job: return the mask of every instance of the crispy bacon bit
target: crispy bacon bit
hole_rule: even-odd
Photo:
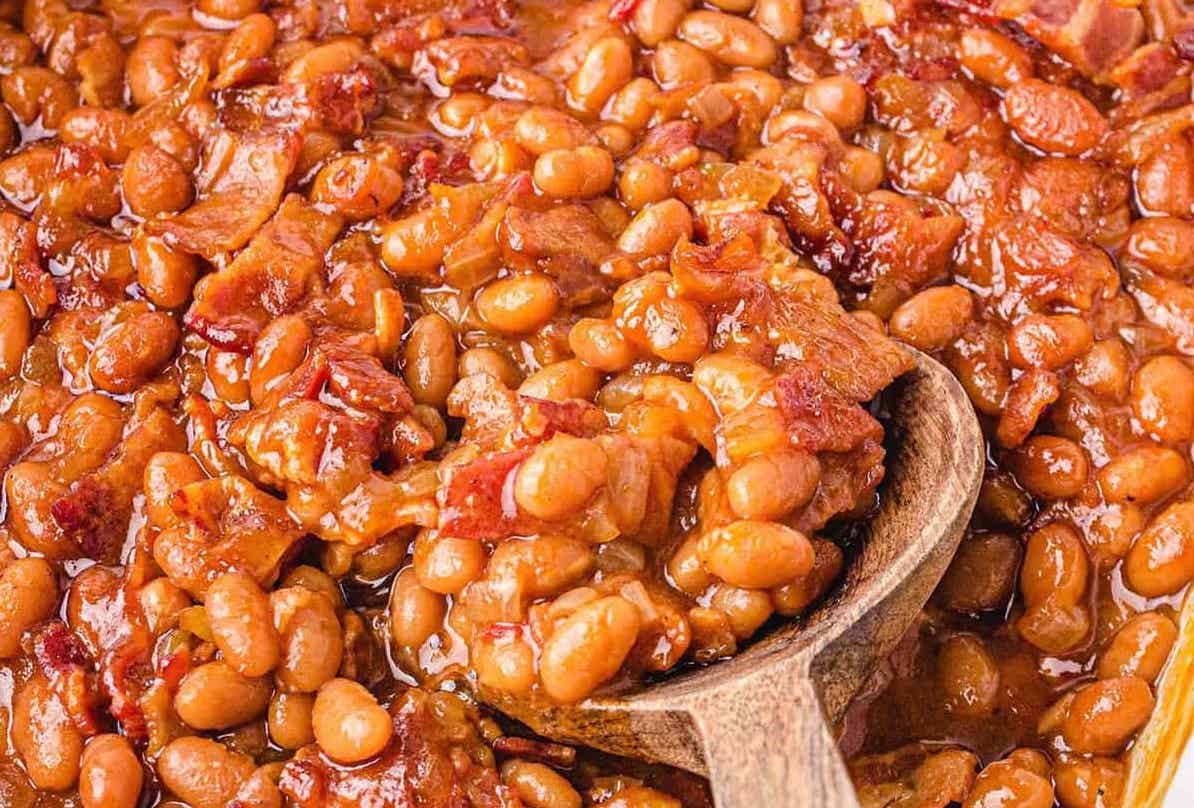
[[[350,768],[330,765],[314,745],[302,748],[284,768],[278,787],[297,808],[412,808],[520,808],[521,802],[512,790],[501,784],[494,770],[471,762],[473,758],[457,746],[460,727],[446,728],[434,714],[429,700],[436,697],[419,690],[407,690],[390,709],[395,730],[392,742],[373,763]]]
[[[564,205],[542,212],[516,206],[509,207],[498,233],[498,240],[506,260],[513,266],[529,270],[541,265],[549,274],[553,263],[557,263],[564,257],[580,259],[584,266],[591,269],[600,264],[614,249],[613,241],[597,216],[591,209],[582,205]]]
[[[686,296],[707,303],[720,303],[732,299],[745,299],[761,303],[770,296],[761,277],[771,264],[759,254],[753,239],[748,234],[739,234],[722,241],[707,245],[696,245],[683,238],[674,248],[671,264],[672,272],[679,287]]]
[[[313,110],[317,113],[319,124],[330,131],[347,134],[360,134],[379,107],[378,88],[376,82],[367,69],[359,67],[351,71],[320,76],[309,82],[306,92]]]
[[[209,342],[226,350],[250,353],[258,335],[271,318],[293,311],[307,295],[323,268],[323,256],[339,233],[342,223],[338,216],[324,213],[297,194],[289,195],[272,220],[262,228],[229,266],[204,278],[195,288],[194,301],[185,318],[186,325]]]
[[[614,22],[624,23],[632,17],[641,0],[614,0],[610,8],[609,15],[609,19]]]
[[[37,242],[37,232],[34,224],[12,213],[0,213],[0,284],[12,283],[25,299],[35,317],[44,318],[57,300],[57,295],[50,274],[43,268]]]
[[[999,17],[1019,23],[1027,33],[1072,64],[1085,75],[1092,78],[1100,77],[1129,55],[1144,36],[1144,21],[1139,9],[1113,0],[995,0],[994,11]]]
[[[826,384],[814,368],[799,364],[776,380],[776,397],[795,446],[814,453],[823,451],[848,452],[866,438],[882,440],[882,426],[862,407],[839,394]]]
[[[328,371],[328,385],[332,392],[352,406],[394,414],[409,412],[415,403],[403,379],[386,370],[377,358],[351,346],[336,342],[324,342],[317,346],[316,351],[326,356]]]
[[[175,217],[148,220],[145,225],[148,232],[162,236],[170,244],[182,250],[202,255],[210,260],[221,254],[245,245],[277,209],[288,178],[298,159],[303,139],[295,132],[279,129],[240,133],[224,132],[215,138],[205,156],[205,171],[199,182],[200,200]]]
[[[808,364],[818,370],[826,382],[842,397],[855,402],[868,401],[898,377],[912,368],[912,359],[906,351],[894,342],[879,335],[843,310],[836,302],[810,295],[788,294],[776,297],[775,317],[772,326],[773,340],[779,365],[782,369],[791,361]]]
[[[92,661],[83,644],[73,632],[63,622],[55,621],[38,631],[33,641],[33,653],[42,672],[48,679],[59,673],[64,673],[74,667],[85,667],[90,665]]]
[[[439,528],[444,534],[463,538],[484,539],[502,539],[512,534],[518,523],[518,512],[511,495],[506,492],[507,482],[516,468],[530,453],[530,448],[512,451],[485,454],[469,462],[452,467],[441,489]]]
[[[609,426],[609,421],[604,411],[587,401],[576,399],[555,401],[519,395],[517,406],[517,419],[510,433],[510,442],[515,445],[524,445],[541,442],[560,432],[582,437],[591,437]]]
[[[79,547],[85,557],[113,561],[113,549],[119,550],[119,544],[112,546],[112,531],[105,529],[107,518],[115,516],[112,504],[112,492],[94,477],[88,476],[78,481],[73,487],[69,495],[55,501],[51,506],[51,515],[65,532],[77,534],[79,538]]]

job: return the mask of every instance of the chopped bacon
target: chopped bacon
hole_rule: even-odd
[[[377,358],[351,346],[336,342],[322,342],[316,346],[316,352],[326,356],[328,371],[328,385],[330,390],[352,406],[394,414],[409,412],[415,404],[411,394],[402,378],[386,370]]]
[[[159,534],[153,548],[154,559],[172,581],[200,598],[213,580],[225,572],[240,571],[250,575],[262,586],[269,586],[275,581],[283,563],[288,560],[304,534],[288,513],[283,503],[256,487],[244,478],[232,475],[190,483],[173,494],[170,504],[183,523]]]
[[[324,255],[339,233],[342,222],[338,216],[322,212],[299,195],[293,194],[286,198],[274,218],[252,237],[252,241],[226,268],[205,277],[195,288],[194,302],[186,314],[185,323],[209,342],[226,350],[249,354],[259,333],[272,318],[293,311],[305,298],[320,275]]]
[[[495,770],[473,763],[475,758],[459,747],[459,726],[449,727],[444,720],[437,718],[430,703],[433,695],[413,688],[402,694],[390,709],[394,727],[393,739],[376,760],[359,766],[343,767],[330,764],[315,745],[304,747],[284,767],[279,784],[280,790],[296,808],[413,808],[520,808],[523,804],[514,791],[501,783]]]
[[[769,297],[762,276],[771,264],[760,255],[754,241],[749,235],[742,233],[719,242],[707,245],[696,245],[683,238],[673,250],[671,265],[673,275],[684,296],[706,303],[718,303],[733,299],[745,299],[760,301]]]
[[[85,557],[107,563],[117,563],[128,530],[135,496],[141,491],[143,470],[152,456],[160,451],[180,451],[186,447],[186,438],[181,429],[162,408],[154,408],[125,438],[105,463],[73,484],[69,493],[55,501],[51,506],[51,514],[66,536],[75,542]]]
[[[3,212],[0,216],[0,283],[12,282],[25,299],[35,317],[44,318],[57,300],[57,295],[51,275],[43,268],[37,242],[37,232],[34,224],[13,213]]]
[[[360,134],[379,107],[378,89],[376,81],[367,69],[359,67],[351,71],[322,75],[309,82],[306,92],[312,108],[318,115],[318,120],[322,127],[333,132],[348,134]]]
[[[162,236],[169,244],[187,252],[200,254],[209,259],[243,246],[278,208],[288,178],[298,160],[302,139],[296,132],[280,129],[270,129],[239,133],[224,131],[212,140],[213,145],[206,151],[199,201],[176,216],[149,220],[144,224],[148,232]]]
[[[609,426],[609,421],[604,411],[587,401],[576,399],[556,401],[519,395],[516,410],[516,421],[508,436],[512,445],[524,445],[541,442],[548,439],[558,432],[584,437],[591,437]]]
[[[1126,58],[1141,41],[1144,34],[1144,19],[1137,8],[1111,0],[995,0],[994,11],[1000,18],[1017,22],[1031,36],[1072,64],[1087,77],[1098,78]]]
[[[642,0],[614,0],[611,5],[608,17],[611,21],[616,22],[623,23],[629,20],[633,15]]]
[[[794,293],[776,296],[775,318],[772,323],[773,342],[781,370],[790,361],[806,363],[818,369],[826,383],[842,397],[855,402],[868,401],[898,377],[912,368],[913,362],[907,351],[846,313],[837,302],[813,296],[801,296]]]
[[[882,426],[862,407],[838,393],[826,384],[816,369],[805,365],[797,365],[776,379],[776,398],[794,444],[798,447],[813,453],[825,451],[840,452],[850,451],[866,438],[882,440]]]
[[[517,527],[519,514],[511,493],[506,491],[508,481],[515,469],[531,452],[526,448],[507,452],[490,453],[451,468],[441,489],[441,504],[439,528],[444,534],[463,538],[482,539],[500,539],[511,535]]]
[[[48,678],[52,678],[57,673],[65,672],[71,668],[89,666],[92,661],[82,642],[65,624],[59,621],[55,621],[38,631],[33,641],[33,654],[42,673]]]
[[[583,269],[592,271],[614,251],[614,243],[598,217],[589,207],[573,204],[559,206],[543,212],[512,205],[506,213],[497,237],[505,259],[513,266],[527,270],[540,268],[553,275],[553,265],[558,266],[563,259],[578,259]]]

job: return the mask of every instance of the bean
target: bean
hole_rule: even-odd
[[[21,637],[28,628],[49,618],[56,608],[59,595],[57,577],[50,563],[41,558],[31,557],[13,561],[0,572],[0,658],[11,658],[21,654]]]
[[[1070,757],[1059,762],[1054,769],[1054,781],[1057,797],[1063,808],[1102,808],[1121,804],[1125,777],[1124,766],[1120,761],[1103,757],[1088,759]]]
[[[1093,346],[1093,331],[1086,321],[1074,315],[1028,315],[1014,325],[1008,333],[1009,358],[1015,366],[1023,368],[1033,367],[1048,370],[1057,370],[1069,364]]]
[[[470,662],[477,675],[479,684],[497,692],[526,698],[532,692],[536,679],[535,651],[522,635],[521,631],[502,625],[493,625],[478,635],[470,649]]]
[[[1000,674],[994,659],[980,638],[974,635],[958,634],[943,643],[938,653],[937,666],[939,685],[945,696],[947,709],[957,714],[967,716],[987,716],[992,714],[997,706],[1000,689]]]
[[[792,580],[808,572],[812,567],[814,557],[811,545],[803,534],[778,523],[753,520],[743,520],[704,533],[698,543],[697,552],[707,570],[731,585],[746,588],[771,588]]]
[[[224,808],[237,792],[241,784],[251,776],[255,766],[250,758],[227,748],[224,744],[206,738],[184,737],[172,741],[163,749],[157,761],[157,772],[164,785],[175,795],[195,808]]]
[[[138,593],[138,601],[148,629],[154,636],[159,635],[175,624],[181,611],[192,606],[192,602],[187,593],[164,576],[153,580],[141,587]]]
[[[537,518],[552,521],[562,519],[579,510],[605,481],[606,461],[605,452],[593,441],[559,433],[546,442],[538,446],[518,469],[514,486],[514,499],[521,508]]]
[[[393,734],[393,724],[389,714],[363,685],[348,679],[337,678],[329,681],[320,688],[315,700],[312,716],[312,724],[316,742],[327,755],[338,762],[348,764],[357,763],[375,756],[385,748]]]
[[[580,66],[568,82],[569,99],[574,105],[591,114],[597,114],[616,91],[627,84],[633,76],[633,52],[625,40],[619,37],[606,37],[597,41],[589,50]]]
[[[1062,522],[1052,522],[1034,531],[1028,536],[1020,580],[1021,590],[1027,604],[1034,605],[1042,603],[1049,598],[1055,598],[1065,603],[1077,604],[1086,590],[1089,571],[1089,563],[1081,539],[1073,528]]]
[[[275,744],[285,749],[291,750],[298,749],[314,741],[314,733],[312,725],[312,714],[315,698],[311,693],[290,693],[275,691],[268,706],[267,719],[268,734]]]
[[[31,319],[29,310],[22,295],[15,290],[7,289],[0,292],[0,381],[14,378],[20,371],[22,359],[29,344],[31,336]]]
[[[736,67],[766,68],[775,61],[777,51],[774,40],[758,26],[746,19],[719,12],[701,10],[688,13],[682,20],[677,30],[677,37],[708,52],[725,64]]]
[[[1019,483],[1032,494],[1043,499],[1064,499],[1076,495],[1086,483],[1089,470],[1089,463],[1085,451],[1070,439],[1048,435],[1036,435],[1029,438],[1014,454],[1009,463]]]
[[[187,725],[200,730],[226,729],[243,724],[265,712],[271,693],[271,683],[263,678],[245,678],[224,661],[212,661],[193,669],[182,678],[173,704],[179,716]]]
[[[1177,639],[1177,629],[1172,620],[1156,612],[1146,612],[1133,617],[1118,630],[1098,659],[1097,672],[1099,678],[1106,679],[1129,676],[1138,677],[1150,683],[1155,682],[1162,670]]]
[[[244,677],[263,677],[278,664],[280,657],[280,640],[272,624],[269,598],[252,577],[240,572],[232,572],[221,576],[211,583],[205,599],[205,606],[214,640],[226,661]]]
[[[771,616],[774,609],[771,598],[767,592],[755,589],[747,589],[720,583],[714,585],[709,599],[710,607],[724,614],[735,638],[741,640],[751,637]]]
[[[743,519],[762,520],[777,520],[795,509],[808,503],[816,492],[821,480],[821,467],[815,455],[792,449],[755,456],[741,465],[727,480],[726,489],[730,505],[736,515]]]
[[[803,5],[802,0],[756,0],[752,15],[756,24],[780,45],[789,45],[795,43],[802,35]],[[767,108],[771,108],[775,105],[763,105]]]
[[[614,165],[612,157],[608,151],[598,146],[581,146],[573,149],[560,149],[547,152],[538,157],[534,165],[533,173],[535,184],[547,194],[563,199],[594,197],[608,189],[612,184],[614,176]]]
[[[643,256],[659,255],[670,252],[679,240],[691,238],[693,231],[693,219],[688,207],[675,198],[670,198],[643,207],[621,234],[617,243],[618,248],[625,252]]]
[[[23,761],[29,778],[38,789],[60,792],[74,789],[80,772],[80,759],[83,749],[83,737],[46,679],[38,675],[15,693],[12,706],[11,739],[13,748]]]
[[[143,781],[143,771],[137,755],[128,741],[121,736],[114,734],[100,734],[91,739],[82,752],[79,783],[79,795],[83,808],[137,808]]]
[[[1098,478],[1101,491],[1108,502],[1128,502],[1147,504],[1163,499],[1185,486],[1188,480],[1188,466],[1182,455],[1172,449],[1156,446],[1144,446],[1124,452],[1116,456],[1099,471]]]
[[[405,648],[419,649],[426,640],[441,629],[447,609],[445,600],[443,596],[421,585],[414,570],[408,567],[395,578],[391,591],[389,604],[390,632],[394,641]]]
[[[478,294],[475,301],[477,312],[486,323],[499,333],[508,334],[523,334],[536,331],[547,323],[559,307],[560,297],[555,283],[546,274],[532,273],[495,280],[485,286]]]
[[[643,0],[637,4],[631,17],[631,27],[641,42],[648,47],[653,47],[673,36],[688,7],[686,0]]]
[[[580,795],[565,778],[543,764],[513,758],[502,765],[501,772],[502,781],[516,791],[520,799],[530,808],[580,808],[582,804]]]
[[[88,362],[91,378],[97,387],[112,393],[129,393],[146,382],[168,362],[180,337],[180,330],[173,318],[162,312],[144,312],[120,321],[102,332]]]
[[[1006,89],[1019,82],[1031,77],[1033,70],[1031,57],[1019,44],[1002,34],[986,28],[970,28],[962,32],[958,42],[959,60],[964,67],[980,80],[997,87]]]
[[[1180,443],[1189,441],[1194,435],[1194,372],[1180,359],[1174,356],[1161,356],[1149,360],[1137,370],[1132,381],[1131,399],[1134,414],[1146,431],[1165,443]]]
[[[416,540],[413,555],[414,569],[421,585],[434,592],[442,594],[457,594],[467,585],[481,576],[486,562],[486,550],[478,540],[447,536],[440,536],[432,531],[423,531]]]
[[[1053,789],[1047,771],[1042,775],[1017,765],[1011,759],[996,762],[986,767],[976,779],[973,787],[962,804],[964,808],[992,808],[999,805],[1016,806],[1020,808],[1052,808],[1054,801]]]
[[[416,402],[442,408],[456,379],[456,352],[455,333],[447,320],[437,314],[427,314],[416,320],[407,339],[405,350],[404,376]]]
[[[1128,741],[1145,723],[1152,712],[1155,701],[1147,683],[1138,677],[1120,677],[1098,681],[1078,691],[1069,707],[1062,729],[1066,742],[1075,752],[1100,755],[1117,755]]]
[[[957,339],[963,332],[973,317],[973,303],[971,294],[962,287],[951,285],[923,290],[899,306],[891,316],[889,323],[892,335],[921,350],[930,351],[942,348]]]
[[[1172,504],[1154,518],[1137,539],[1127,556],[1124,568],[1125,577],[1130,587],[1139,594],[1150,597],[1174,594],[1194,578],[1194,501]]]
[[[298,586],[275,590],[270,596],[273,623],[280,636],[282,653],[280,663],[275,674],[279,683],[291,692],[313,692],[334,676],[339,669],[344,649],[340,626],[333,603],[326,595]]]
[[[558,703],[574,703],[591,694],[599,685],[612,677],[622,665],[637,638],[641,620],[637,607],[620,597],[608,596],[581,606],[561,623],[543,645],[540,660],[540,679],[547,696]]]
[[[866,113],[867,98],[865,89],[855,80],[845,75],[838,75],[816,80],[805,88],[802,103],[806,110],[820,115],[832,123],[840,130],[845,131],[855,129],[863,123]]]

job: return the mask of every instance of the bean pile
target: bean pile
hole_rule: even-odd
[[[1124,756],[1151,715],[1194,563],[1190,446],[1194,436],[1194,334],[1194,19],[1171,0],[1083,0],[1057,8],[1011,0],[563,0],[104,0],[0,0],[0,456],[5,497],[0,562],[0,805],[16,808],[689,808],[709,805],[698,780],[512,734],[479,704],[486,696],[561,704],[733,655],[770,621],[800,616],[833,587],[849,557],[850,526],[873,509],[885,471],[881,392],[912,365],[903,343],[938,356],[960,380],[984,421],[989,462],[979,508],[949,573],[912,631],[849,714],[840,737],[864,806],[893,808],[1117,808],[1126,778]]]

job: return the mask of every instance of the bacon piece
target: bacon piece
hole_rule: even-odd
[[[50,274],[43,268],[37,242],[36,227],[30,222],[13,213],[0,213],[0,283],[12,282],[25,299],[34,317],[44,318],[57,300],[57,294]]]
[[[199,182],[200,200],[176,216],[149,220],[144,225],[149,233],[162,236],[171,246],[213,260],[219,255],[243,246],[278,208],[288,177],[295,167],[303,140],[298,133],[281,129],[269,129],[242,133],[224,131],[215,137],[205,154],[204,170]]]
[[[516,410],[516,421],[509,434],[510,443],[517,446],[538,443],[548,439],[559,431],[579,437],[590,437],[609,427],[609,421],[604,411],[587,401],[576,399],[557,401],[519,395]]]
[[[143,471],[150,458],[159,451],[183,451],[186,446],[186,436],[165,410],[155,407],[123,440],[112,457],[96,470],[76,481],[67,495],[56,500],[51,506],[51,514],[63,531],[63,535],[75,541],[85,557],[106,563],[115,563],[120,560],[120,552],[128,531],[135,496],[141,492]]]
[[[286,198],[274,218],[257,233],[249,244],[226,268],[205,277],[195,286],[195,299],[185,317],[187,326],[201,335],[210,343],[231,351],[250,353],[259,333],[271,319],[294,310],[307,295],[323,269],[323,256],[339,233],[342,223],[338,216],[324,213],[296,193]]]
[[[284,401],[275,407],[256,408],[234,424],[229,435],[230,440],[242,445],[248,457],[282,481],[311,485],[348,476],[359,478],[369,471],[371,461],[377,454],[378,423],[375,418],[355,418],[322,402],[305,399]]]
[[[201,598],[213,579],[226,572],[241,571],[252,576],[263,588],[272,585],[281,568],[303,536],[303,532],[288,514],[283,503],[262,491],[242,477],[226,476],[190,483],[173,494],[170,505],[183,520],[183,524],[164,531],[157,537],[153,549],[154,558],[174,583]]]
[[[707,245],[696,245],[683,238],[674,248],[671,261],[672,272],[681,291],[686,297],[710,304],[740,299],[760,302],[769,297],[762,277],[771,264],[760,255],[754,241],[748,234],[741,233],[722,241]]]
[[[867,438],[882,440],[882,426],[862,407],[838,393],[826,384],[816,369],[807,365],[797,365],[775,380],[776,398],[794,444],[798,447],[815,454],[823,451],[849,452]]]
[[[994,11],[1000,18],[1017,22],[1031,36],[1072,64],[1087,77],[1099,78],[1129,55],[1142,40],[1144,33],[1144,21],[1139,9],[1111,0],[995,0]]]
[[[529,456],[531,449],[525,448],[512,451],[486,454],[466,463],[451,467],[441,488],[439,528],[444,534],[463,538],[482,539],[502,539],[512,534],[518,525],[519,515],[511,494],[505,494],[507,482],[519,464]]]
[[[402,694],[390,709],[394,727],[393,740],[375,761],[361,766],[343,767],[330,764],[315,745],[304,747],[285,765],[278,786],[296,808],[413,808],[521,808],[522,803],[511,789],[501,784],[494,769],[472,763],[473,758],[452,739],[475,734],[468,726],[448,725],[449,719],[436,717],[431,704],[432,695],[416,688]]]
[[[830,388],[846,399],[856,402],[868,401],[898,377],[912,368],[913,362],[908,353],[895,342],[876,332],[845,312],[836,301],[811,295],[803,296],[793,293],[775,296],[775,316],[771,326],[778,365],[782,370],[791,362],[801,362],[816,368]]]
[[[324,128],[334,132],[348,134],[360,134],[379,107],[378,84],[367,69],[359,67],[351,71],[321,75],[309,81],[306,92],[309,103],[318,116],[318,123]]]
[[[888,191],[875,191],[865,197],[850,233],[856,252],[847,278],[851,284],[866,288],[866,307],[881,316],[887,316],[901,303],[921,288],[945,277],[953,249],[965,227],[963,219],[955,214],[934,214],[919,209],[914,201]]]
[[[565,258],[578,259],[583,267],[592,271],[614,251],[614,243],[598,217],[588,207],[581,205],[562,205],[543,212],[515,206],[510,207],[498,232],[498,240],[505,258],[513,266],[528,270],[541,267],[552,275],[552,266]]]

